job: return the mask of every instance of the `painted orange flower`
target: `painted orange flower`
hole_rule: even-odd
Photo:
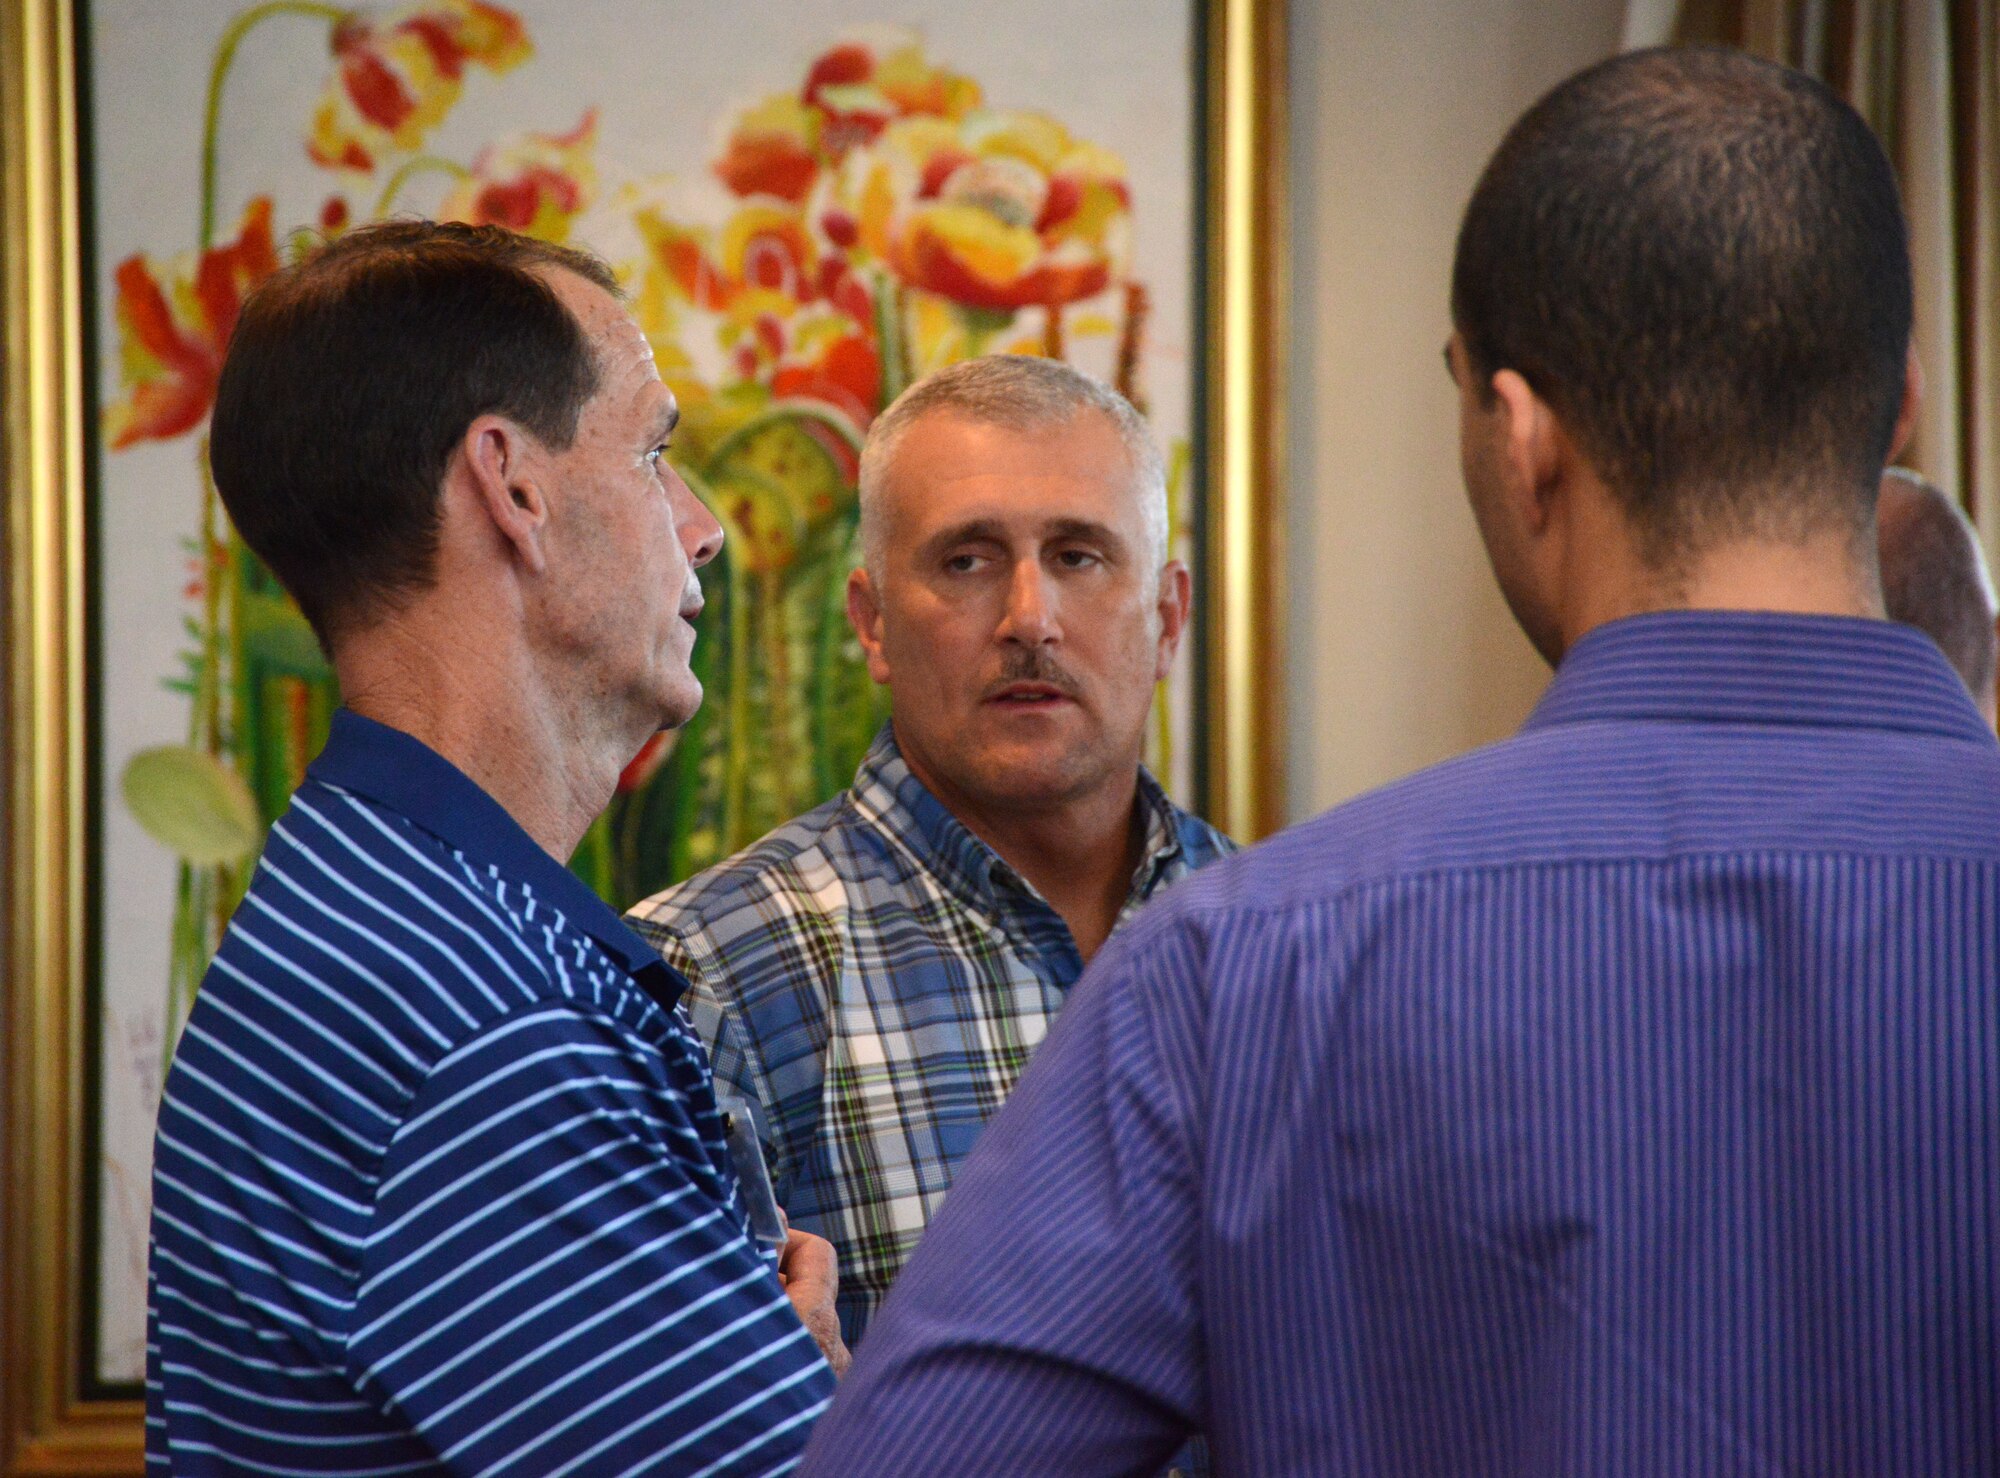
[[[794,97],[780,94],[739,116],[730,132],[723,155],[713,166],[717,177],[738,196],[768,195],[797,204],[807,198],[822,166],[819,153],[822,113]]]
[[[456,103],[468,63],[502,74],[529,56],[533,49],[518,15],[486,0],[422,0],[390,9],[356,10],[334,28],[332,47],[338,66],[315,115],[307,152],[324,166],[369,173],[383,152],[415,150]]]
[[[225,350],[247,291],[277,268],[269,197],[256,197],[247,208],[235,241],[177,261],[164,274],[143,256],[129,257],[114,273],[122,379],[129,393],[106,410],[105,434],[112,449],[123,449],[141,441],[173,439],[198,425],[211,408]]]
[[[440,209],[440,218],[479,224],[493,224],[556,243],[566,241],[573,220],[589,205],[595,194],[596,173],[592,155],[596,137],[597,111],[592,107],[572,131],[562,135],[526,134],[505,144],[487,147],[474,161],[470,176],[450,194]]]

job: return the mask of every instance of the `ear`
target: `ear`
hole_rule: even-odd
[[[475,505],[525,568],[538,575],[548,568],[544,544],[549,518],[543,483],[544,461],[539,443],[521,427],[505,417],[490,414],[475,418],[460,441],[458,461]]]
[[[890,675],[890,668],[884,651],[882,635],[882,612],[878,594],[866,569],[857,569],[849,575],[846,593],[848,618],[864,651],[871,679],[879,685],[887,685]]]
[[[1516,370],[1502,369],[1492,376],[1493,411],[1500,419],[1500,451],[1504,489],[1527,531],[1537,535],[1545,530],[1554,510],[1554,498],[1567,446],[1553,411]]]
[[[1159,638],[1157,646],[1155,682],[1167,677],[1185,631],[1191,605],[1191,575],[1185,563],[1174,559],[1162,568],[1160,575],[1157,611],[1159,620]]]
[[[1923,370],[1914,339],[1907,350],[1905,384],[1887,458],[1889,464],[1896,464],[1915,431],[1925,386]]]

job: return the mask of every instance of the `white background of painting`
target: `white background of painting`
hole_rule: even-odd
[[[977,78],[990,106],[1044,111],[1127,160],[1135,207],[1134,271],[1155,297],[1144,382],[1164,437],[1188,434],[1193,178],[1189,4],[1153,0],[965,0],[919,5],[887,0],[814,0],[814,4],[706,0],[519,0],[537,55],[502,78],[471,68],[460,103],[427,150],[466,163],[482,144],[513,131],[566,132],[590,103],[601,107],[598,158],[607,195],[621,178],[672,170],[681,189],[701,194],[724,120],[736,106],[799,85],[810,58],[861,24],[917,21],[933,59]],[[117,777],[133,751],[186,738],[187,704],[159,685],[178,670],[188,553],[200,510],[195,435],[105,455],[97,529],[104,641],[101,659],[104,1033],[101,1378],[135,1380],[143,1371],[145,1217],[174,873],[172,857],[134,824],[117,796]],[[124,257],[143,252],[160,263],[196,245],[202,100],[216,37],[243,5],[202,0],[99,0],[90,7],[99,396],[107,404],[119,394],[110,274]],[[240,52],[225,95],[216,231],[228,240],[250,195],[274,193],[278,232],[313,221],[336,179],[306,162],[302,144],[328,71],[325,22],[281,16],[255,30]],[[617,257],[625,243],[594,239],[587,220],[579,236]],[[408,203],[426,207],[438,198],[413,190]]]

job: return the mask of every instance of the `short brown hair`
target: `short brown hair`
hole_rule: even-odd
[[[1557,412],[1644,537],[1649,558],[1670,564],[1720,537],[1787,536],[1837,521],[1858,535],[1865,529],[1903,393],[1912,311],[1911,267],[1893,173],[1880,144],[1855,110],[1809,76],[1726,49],[1690,48],[1633,52],[1596,65],[1559,85],[1516,122],[1478,182],[1458,237],[1453,283],[1453,317],[1482,386],[1500,369],[1515,369]]]
[[[210,434],[210,459],[219,494],[240,535],[292,595],[323,645],[434,579],[442,477],[455,447],[474,418],[491,413],[506,415],[553,448],[568,447],[599,378],[590,340],[538,269],[563,269],[616,293],[615,279],[600,258],[491,227],[403,220],[357,228],[264,282],[244,306],[221,373]]]

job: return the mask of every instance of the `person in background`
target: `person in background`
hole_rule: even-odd
[[[1960,506],[1940,489],[1904,468],[1892,468],[1883,476],[1878,503],[1878,545],[1885,612],[1890,619],[1913,625],[1931,637],[1966,683],[1989,727],[1995,723],[2000,661],[2000,609],[1975,529]]]
[[[1340,807],[1178,887],[1101,953],[904,1273],[807,1451],[804,1474],[1143,1474],[1199,1424],[1221,1475],[1984,1473],[2000,1470],[2000,744],[1928,637],[1883,619],[1873,538],[1877,483],[1910,418],[1911,272],[1891,167],[1859,115],[1810,77],[1723,50],[1626,53],[1563,82],[1516,123],[1481,177],[1458,235],[1448,365],[1458,388],[1463,471],[1476,521],[1512,612],[1557,673],[1520,735]]]
[[[243,308],[220,380],[210,445],[216,483],[236,529],[297,600],[331,658],[346,704],[270,841],[205,979],[167,1078],[155,1149],[147,1399],[147,1470],[177,1474],[774,1473],[790,1470],[845,1358],[834,1319],[835,1265],[824,1241],[794,1233],[776,1270],[752,1240],[702,1054],[678,1003],[684,984],[563,866],[632,755],[660,728],[685,722],[703,697],[688,664],[702,601],[697,570],[719,551],[720,527],[663,460],[679,412],[606,267],[595,257],[487,228],[400,222],[353,231],[268,281]]]
[[[637,905],[629,919],[692,983],[692,1017],[710,1046],[718,1083],[754,1104],[770,1149],[775,1191],[793,1224],[828,1238],[840,1256],[842,1331],[857,1343],[986,1122],[1004,1100],[1090,957],[1149,897],[1230,848],[1216,831],[1172,805],[1140,763],[1147,715],[1188,623],[1191,577],[1168,553],[1164,469],[1145,422],[1120,395],[1059,361],[998,355],[960,363],[915,384],[874,422],[861,457],[860,510],[864,565],[850,580],[848,611],[875,680],[889,687],[894,712],[844,793],[712,869]]]

